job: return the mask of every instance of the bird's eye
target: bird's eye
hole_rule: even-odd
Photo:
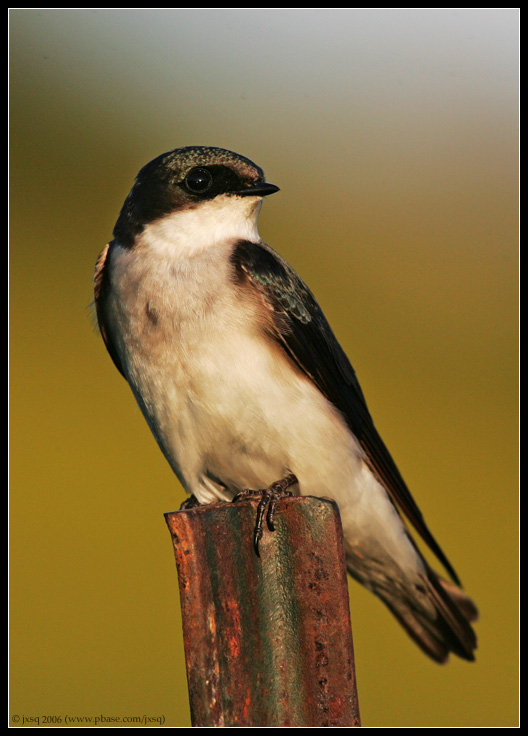
[[[206,192],[211,186],[213,182],[212,174],[206,168],[195,168],[190,171],[185,178],[185,184],[188,190],[193,193],[200,194]]]

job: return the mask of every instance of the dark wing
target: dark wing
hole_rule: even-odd
[[[232,257],[238,279],[258,292],[272,314],[273,336],[326,397],[340,412],[365,451],[367,460],[372,470],[386,489],[395,505],[400,508],[444,566],[454,581],[459,584],[458,576],[429,530],[420,511],[374,425],[353,368],[333,333],[322,311],[311,292],[291,267],[266,244],[241,241],[235,246]]]
[[[110,287],[109,259],[108,257],[114,241],[108,243],[99,255],[95,266],[94,283],[94,303],[99,329],[106,347],[115,365],[124,377],[124,373],[117,352],[111,340],[105,318],[105,307]]]

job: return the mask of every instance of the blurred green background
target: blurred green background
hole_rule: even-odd
[[[11,726],[21,717],[72,716],[163,717],[166,726],[190,725],[176,571],[163,513],[177,509],[184,496],[99,338],[89,309],[94,261],[107,240],[138,168],[160,153],[186,144],[214,145],[232,149],[256,161],[282,192],[263,204],[260,235],[290,261],[315,293],[355,367],[375,421],[434,532],[481,610],[478,659],[473,665],[454,659],[443,668],[424,658],[376,598],[351,581],[350,591],[360,704],[364,726],[512,726],[517,724],[518,622],[517,289],[518,236],[518,13],[517,9],[84,10],[10,10],[11,136],[10,353]]]

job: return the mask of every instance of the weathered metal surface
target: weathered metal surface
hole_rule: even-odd
[[[274,533],[266,529],[260,544],[260,557],[255,554],[252,542],[257,504],[256,500],[197,507],[165,515],[172,536],[178,572],[192,722],[194,726],[360,726],[341,523],[337,506],[332,500],[312,497],[293,497],[279,501]]]

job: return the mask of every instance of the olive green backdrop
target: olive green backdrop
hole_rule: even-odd
[[[30,718],[96,717],[125,719],[147,716],[166,726],[189,726],[176,569],[163,513],[178,508],[184,496],[94,328],[90,311],[92,270],[139,168],[160,153],[181,145],[202,144],[232,148],[259,163],[282,191],[265,202],[260,221],[260,234],[289,260],[313,289],[356,369],[375,421],[433,530],[480,608],[478,660],[473,665],[455,659],[442,668],[424,658],[378,601],[352,581],[350,591],[360,704],[365,726],[514,726],[517,722],[518,460],[517,456],[518,10],[190,9],[184,10],[12,10],[10,14],[11,76],[10,406],[11,726]]]

